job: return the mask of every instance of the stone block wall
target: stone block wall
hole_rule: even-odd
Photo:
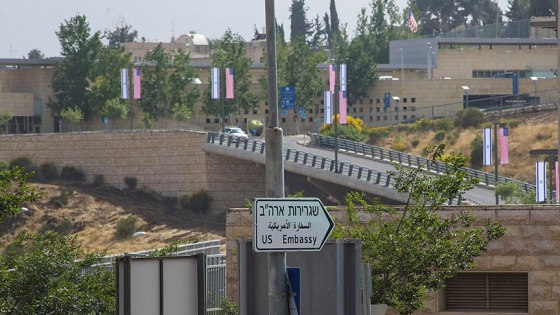
[[[502,223],[507,230],[505,236],[500,239],[489,244],[488,250],[476,259],[476,266],[472,271],[491,272],[528,272],[529,314],[560,314],[560,207],[556,205],[542,205],[526,206],[512,205],[510,206],[475,206],[447,207],[440,213],[444,217],[458,211],[469,210],[477,219],[476,224],[483,224],[486,219],[495,220]],[[227,275],[228,295],[232,300],[237,300],[237,260],[236,251],[238,239],[252,239],[252,215],[245,209],[229,209],[227,217],[226,227],[227,249]],[[415,314],[448,314],[441,305],[444,297],[442,292],[435,292],[426,304],[426,309]],[[330,212],[336,219],[337,224],[344,224],[344,213],[343,208]],[[492,314],[509,314],[507,313],[492,312]],[[464,314],[460,312],[453,312],[454,315]],[[397,314],[391,311],[387,314]]]
[[[59,171],[65,166],[73,166],[84,171],[88,182],[92,181],[96,175],[103,175],[106,183],[119,188],[125,188],[124,177],[137,177],[138,188],[157,192],[163,195],[179,197],[203,189],[207,190],[212,199],[211,208],[212,213],[224,213],[228,208],[244,206],[244,199],[264,194],[265,189],[264,167],[248,162],[206,153],[201,149],[206,140],[206,133],[186,130],[160,131],[134,130],[134,131],[91,132],[46,134],[4,135],[0,136],[0,161],[9,162],[18,157],[28,157],[36,167],[48,162],[53,163]]]

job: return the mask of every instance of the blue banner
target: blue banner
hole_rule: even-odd
[[[385,93],[384,98],[384,100],[385,108],[389,108],[390,107],[391,99],[391,94],[389,93]]]
[[[294,109],[295,107],[295,87],[291,86],[284,86],[282,87],[281,88],[280,94],[281,104],[281,109]]]
[[[512,78],[512,94],[515,95],[519,94],[519,89],[518,76],[517,72],[514,72]]]

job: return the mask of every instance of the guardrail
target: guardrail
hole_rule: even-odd
[[[427,163],[428,159],[423,157],[397,151],[363,143],[344,139],[338,139],[338,144],[339,152],[346,152],[352,154],[370,158],[385,162],[396,163],[410,167],[426,166],[429,171],[439,174],[443,173],[447,167],[446,163],[438,161],[434,163]],[[535,185],[506,177],[498,176],[498,180],[496,183],[495,174],[481,171],[464,167],[463,169],[471,176],[479,179],[479,184],[494,188],[497,184],[512,183],[516,183],[526,192],[535,190]],[[311,135],[312,143],[317,146],[324,148],[335,149],[335,141],[334,137],[323,136],[315,133]],[[553,200],[554,191],[550,190],[548,192],[550,200]]]
[[[395,181],[389,174],[349,163],[345,163],[338,161],[338,172],[340,175],[359,180],[365,181],[369,183],[386,187],[394,187]],[[290,162],[306,166],[320,170],[331,172],[335,172],[335,160],[328,158],[301,151],[290,149],[283,149],[283,156],[284,160]],[[265,145],[263,141],[250,140],[238,141],[233,137],[228,136],[214,132],[209,132],[207,139],[208,143],[234,148],[261,154],[265,154]],[[461,200],[456,197],[448,202],[448,204],[461,204]],[[468,200],[471,203],[478,204],[473,200]],[[467,200],[464,197],[462,200]]]

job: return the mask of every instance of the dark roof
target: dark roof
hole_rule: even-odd
[[[38,59],[8,59],[0,58],[0,66],[11,66],[18,67],[23,66],[28,67],[37,66],[35,67],[48,66],[54,66],[64,59],[61,57],[50,57],[52,58]]]

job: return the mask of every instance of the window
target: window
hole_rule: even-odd
[[[369,116],[369,121],[373,121],[373,116]]]
[[[378,104],[380,103],[380,99],[378,97],[376,100],[377,105]]]
[[[380,116],[376,116],[376,121],[380,121]]]
[[[528,273],[483,273],[473,272],[471,273],[460,273],[455,277],[446,281],[445,296],[445,307],[447,311],[473,311],[486,312],[490,311],[511,312],[528,312]]]
[[[416,111],[416,107],[415,106],[411,106],[410,109],[412,111]]]
[[[365,112],[363,110],[363,108],[360,108],[359,112],[361,113]]]
[[[403,111],[407,111],[408,109],[408,107],[407,106],[403,106],[402,109]]]
[[[369,112],[371,113],[375,112],[374,111],[373,107],[369,107]]]
[[[414,120],[416,119],[416,115],[411,115],[411,119]]]
[[[403,115],[403,120],[405,120],[405,122],[408,118],[408,116],[407,115]]]
[[[403,98],[403,103],[407,103],[408,99],[407,98]]]
[[[380,107],[376,107],[376,112],[380,113],[378,112],[380,112]]]
[[[207,124],[210,124],[211,123],[211,119],[209,118],[207,118],[206,121]]]
[[[369,104],[373,104],[373,99],[369,99]]]
[[[411,98],[411,103],[415,103],[416,102],[416,98]]]
[[[356,108],[354,106],[353,110],[353,113],[356,113]]]
[[[268,115],[269,110],[267,109],[265,109],[265,115]]]

